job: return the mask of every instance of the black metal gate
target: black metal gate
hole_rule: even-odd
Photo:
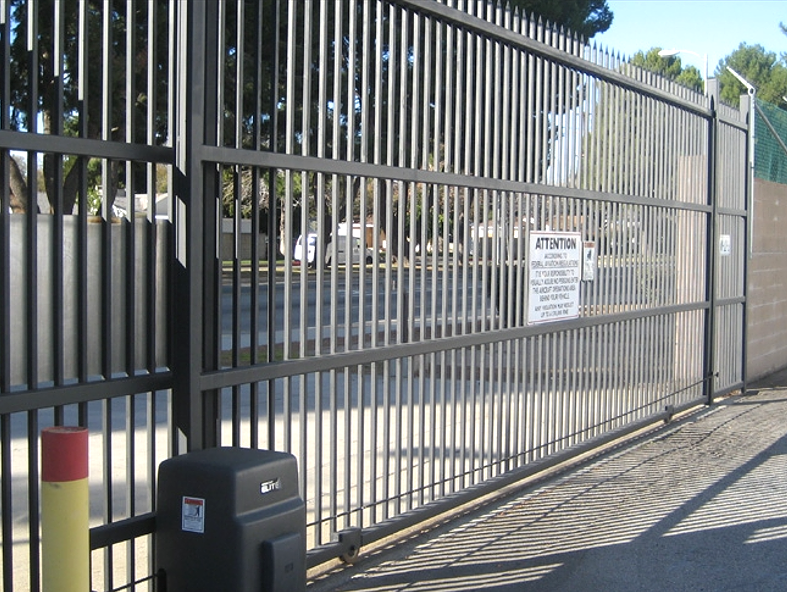
[[[493,5],[460,1],[389,0],[66,3],[22,0],[0,3],[0,165],[5,181],[0,188],[0,311],[5,329],[0,353],[0,433],[3,590],[39,590],[39,432],[50,424],[79,424],[90,428],[93,589],[151,588],[156,466],[186,449],[228,445],[284,450],[296,454],[307,512],[310,566],[330,559],[641,426],[744,386],[745,271],[748,237],[747,113],[718,104],[712,83],[704,96],[637,69],[568,34]]]

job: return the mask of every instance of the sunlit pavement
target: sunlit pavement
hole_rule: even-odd
[[[504,499],[364,557],[354,566],[337,568],[309,584],[308,591],[455,591],[478,590],[515,591],[629,591],[787,591],[787,371],[752,386],[746,395],[725,399],[545,482],[524,488]]]

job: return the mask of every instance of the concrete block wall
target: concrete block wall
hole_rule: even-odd
[[[787,186],[755,178],[754,200],[753,256],[749,262],[747,335],[748,347],[747,374],[749,380],[755,380],[787,366]]]

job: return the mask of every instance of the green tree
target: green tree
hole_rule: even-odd
[[[699,92],[703,92],[703,79],[702,75],[698,69],[692,66],[683,68],[681,60],[678,56],[670,57],[663,57],[659,55],[660,47],[654,47],[646,51],[639,51],[634,54],[630,60],[631,64],[662,76],[668,79]]]
[[[587,39],[591,38],[596,34],[608,30],[613,21],[613,14],[607,4],[607,0],[511,0],[511,6],[525,11],[528,15],[532,13],[545,19],[552,23],[568,28],[572,32]]]
[[[584,177],[590,189],[606,191],[617,189],[608,185],[616,179],[639,174],[634,156],[648,141],[648,136],[652,131],[652,126],[647,123],[647,115],[640,103],[627,93],[618,93],[613,86],[602,85],[597,104],[594,109],[594,126],[587,139],[587,145],[594,147],[584,158]],[[683,68],[679,57],[659,57],[660,47],[654,47],[646,51],[638,51],[630,58],[630,64],[684,85],[698,92],[703,91],[703,79],[699,71],[691,66]],[[636,148],[622,149],[627,146]]]
[[[654,141],[664,134],[664,120],[652,117],[653,109],[633,93],[621,92],[612,85],[602,85],[594,111],[594,123],[585,143],[583,176],[586,188],[597,191],[628,192],[639,191],[642,196],[669,196],[671,179],[659,176],[651,177],[648,172],[653,162],[641,155],[654,155]],[[650,231],[653,222],[645,223],[642,217],[646,208],[631,204],[619,204],[612,207],[599,206],[596,215],[601,222],[597,230],[596,238],[600,252],[620,255],[642,253],[667,256],[672,248],[666,238]],[[691,66],[684,68],[679,57],[659,57],[660,46],[636,52],[629,61],[630,65],[653,73],[683,85],[699,93],[703,92],[703,78],[698,69]],[[667,228],[674,224],[669,209],[655,212],[650,220],[657,221],[656,228]],[[647,273],[636,277],[641,286],[649,285],[651,275]],[[649,182],[636,184],[634,180],[647,178]]]
[[[720,61],[715,71],[715,75],[719,79],[721,99],[730,105],[738,106],[740,95],[745,93],[746,89],[726,67],[732,68],[753,85],[757,90],[757,97],[772,104],[784,107],[782,97],[787,95],[787,67],[782,58],[781,62],[776,53],[767,51],[760,45],[748,45],[742,42],[736,50]]]
[[[166,34],[168,4],[162,0],[152,4],[137,3],[135,13],[124,0],[88,0],[86,8],[86,37],[80,38],[80,9],[77,0],[43,0],[33,3],[23,0],[11,0],[10,7],[12,33],[10,39],[10,128],[25,131],[34,129],[40,120],[43,132],[97,139],[103,138],[104,109],[109,109],[109,138],[118,141],[145,142],[148,126],[153,126],[156,142],[163,142],[166,131]],[[45,187],[53,210],[59,202],[54,196],[62,197],[62,214],[70,214],[78,198],[81,166],[75,166],[76,159],[66,156],[61,164],[52,154],[44,154]],[[26,209],[27,182],[32,182],[12,160],[9,183],[13,194]],[[158,88],[147,89],[147,56],[153,50],[157,58]],[[136,34],[131,71],[126,68],[126,31],[130,26]],[[109,197],[111,204],[118,182],[130,183],[131,179],[119,179],[119,163],[112,163],[110,173],[112,193]],[[55,8],[58,1],[61,15],[62,54],[55,49],[56,31]],[[87,167],[88,185],[94,185],[102,174],[94,162]],[[148,30],[148,9],[157,11],[158,35]],[[110,80],[106,81],[111,99],[106,106],[103,100],[104,65],[110,72]],[[156,102],[155,121],[147,122],[147,103],[152,100]],[[89,57],[82,72],[78,57],[80,45],[84,46]],[[35,28],[35,48],[27,47],[31,23]],[[133,173],[139,175],[136,184],[139,188],[145,181],[144,171],[141,167]],[[125,97],[128,79],[132,80],[133,98]],[[126,119],[131,113],[134,122],[128,138]],[[148,44],[147,39],[156,39],[157,47]],[[109,23],[107,32],[104,26],[105,21]],[[105,55],[110,64],[104,64]]]

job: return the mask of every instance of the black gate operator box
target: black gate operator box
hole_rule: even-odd
[[[159,592],[289,592],[305,590],[305,506],[298,492],[297,461],[291,454],[264,450],[233,448],[214,448],[189,453],[164,461],[159,468],[156,525],[156,566]]]

